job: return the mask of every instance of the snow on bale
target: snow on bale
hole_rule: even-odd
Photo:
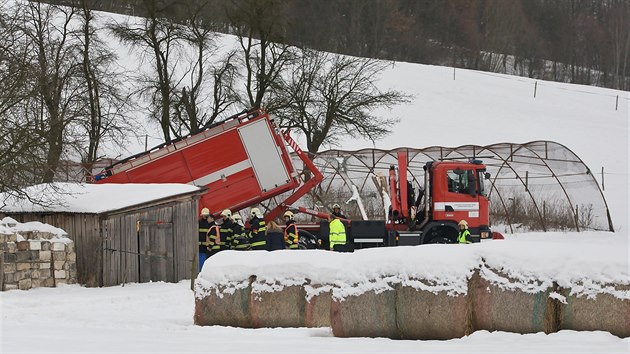
[[[219,286],[211,291],[207,292],[202,299],[196,297],[195,306],[194,323],[197,325],[218,325],[248,328],[252,327],[249,305],[251,290],[251,283],[254,277],[229,286]]]
[[[447,339],[465,336],[476,330],[499,330],[519,333],[554,332],[563,329],[605,330],[622,337],[630,336],[630,277],[625,247],[602,236],[595,243],[584,234],[568,243],[547,242],[544,246],[536,240],[518,239],[469,245],[431,245],[357,250],[353,253],[340,253],[318,250],[294,251],[224,251],[207,260],[195,284],[196,309],[195,323],[201,325],[228,325],[244,327],[307,327],[330,326],[336,337],[386,337],[396,339]]]
[[[550,332],[545,325],[547,317],[552,316],[547,310],[547,305],[552,288],[538,285],[536,291],[526,292],[514,284],[519,284],[517,280],[511,279],[506,274],[482,267],[480,276],[476,273],[471,282],[469,293],[472,298],[473,316],[472,325],[475,330],[502,331],[520,333]]]
[[[449,294],[445,292],[434,292],[421,289],[431,287],[422,280],[413,280],[413,286],[399,286],[396,295],[396,311],[397,323],[403,339],[415,339],[420,338],[430,340],[443,340],[463,337],[471,332],[469,328],[469,321],[470,311],[466,294]],[[423,286],[418,287],[419,283]]]
[[[332,300],[330,312],[332,330],[334,335],[338,337],[377,337],[400,338],[400,334],[396,324],[396,290],[386,284],[382,284],[381,287],[358,294],[346,294],[346,288],[337,288],[333,290]]]
[[[254,281],[251,285],[252,291],[250,298],[250,309],[252,325],[254,328],[269,327],[305,327],[305,314],[306,298],[303,282],[296,283],[295,285],[286,286],[278,284],[269,284],[265,282]]]
[[[560,292],[559,320],[561,329],[589,331],[601,330],[606,331],[623,338],[630,337],[630,285],[622,285],[609,284],[599,287],[596,295],[591,294],[591,296],[571,294],[573,292],[568,289],[561,289]]]
[[[306,291],[305,324],[306,327],[331,327],[331,321],[330,317],[332,297],[332,287],[327,285],[321,286],[313,285],[309,283],[304,286]]]

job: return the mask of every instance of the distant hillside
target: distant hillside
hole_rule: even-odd
[[[194,1],[172,0],[84,0],[92,9],[145,17],[150,13],[184,22],[197,18],[219,32],[234,34],[237,28],[263,28],[270,31],[277,42],[311,47],[320,50],[358,56],[436,65],[442,65],[523,76],[540,79],[630,90],[630,2],[626,0],[603,1],[599,0],[574,1],[570,0],[545,1],[541,0],[329,0],[210,0]],[[67,4],[76,3],[80,0],[46,0],[50,3]]]

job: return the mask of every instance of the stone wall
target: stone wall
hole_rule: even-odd
[[[59,238],[52,234],[45,232],[28,231],[11,234],[0,234],[0,252],[2,256],[2,280],[0,284],[0,291],[17,289],[24,290],[40,287],[55,287],[59,284],[73,284],[77,283],[76,254],[74,250],[74,244],[69,238]]]

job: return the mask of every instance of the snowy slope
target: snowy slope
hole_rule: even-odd
[[[536,248],[532,244],[544,245],[545,250],[534,260],[520,255],[518,246],[509,254],[497,252],[492,259],[498,265],[518,259],[523,271],[530,265],[561,271],[557,275],[569,276],[572,269],[554,254],[570,252],[576,238],[583,239],[582,248],[570,254],[572,262],[584,262],[585,269],[574,277],[627,277],[630,267],[628,263],[628,121],[630,96],[628,92],[538,81],[537,98],[533,98],[534,82],[528,79],[456,69],[454,81],[452,68],[403,63],[398,63],[384,74],[381,85],[402,90],[416,96],[412,103],[381,114],[391,114],[401,118],[392,135],[376,144],[381,148],[392,148],[400,146],[423,147],[434,145],[451,146],[537,140],[554,140],[567,146],[577,153],[593,171],[606,170],[606,195],[615,225],[621,233],[584,233],[509,235],[505,242],[527,248]],[[244,329],[225,327],[199,327],[193,325],[194,296],[188,281],[177,284],[150,283],[98,289],[90,289],[77,286],[0,293],[0,353],[30,352],[121,353],[227,352],[380,353],[404,352],[503,353],[507,352],[550,353],[630,353],[630,339],[621,339],[604,332],[580,332],[568,331],[547,335],[541,333],[528,335],[481,331],[461,339],[445,341],[395,341],[379,338],[333,338],[330,329]],[[122,55],[124,64],[132,71],[138,64],[137,55],[111,41]],[[351,150],[373,146],[368,142],[347,139],[340,147]],[[356,262],[370,264],[375,260],[355,253]],[[390,259],[409,251],[389,249],[388,253],[402,253],[380,257]],[[506,245],[484,244],[474,246],[483,249],[501,248]],[[222,35],[224,48],[234,44],[233,38]],[[161,135],[151,125],[147,133],[156,139]],[[141,150],[140,146],[128,146],[130,154]],[[314,266],[332,262],[326,259],[318,259]],[[618,111],[615,107],[616,95],[620,95]],[[613,257],[608,256],[609,249],[614,249]]]
[[[537,140],[552,140],[564,145],[575,152],[595,174],[601,183],[601,170],[604,169],[605,193],[616,230],[627,232],[629,227],[628,218],[629,157],[628,128],[630,109],[630,92],[579,85],[566,84],[484,72],[426,65],[398,62],[384,71],[377,85],[383,89],[395,89],[414,96],[410,104],[397,106],[390,111],[383,109],[375,114],[399,118],[400,122],[391,127],[392,134],[374,144],[366,140],[346,138],[337,146],[323,147],[356,150],[367,147],[386,149],[401,147],[422,148],[432,146],[454,147],[467,144],[486,145],[505,142],[522,143]],[[132,72],[146,72],[150,67],[145,63],[141,65],[139,52],[124,47],[111,37],[107,42],[120,55],[120,64]],[[160,144],[162,135],[154,123],[138,134],[149,136],[149,147]],[[217,39],[218,52],[223,53],[238,45],[234,36],[219,35]],[[125,21],[127,16],[104,14],[100,21]],[[131,143],[125,148],[130,154],[142,151],[145,145]],[[304,147],[304,141],[297,137],[297,141]]]

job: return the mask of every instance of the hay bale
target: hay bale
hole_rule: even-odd
[[[396,310],[398,327],[403,339],[442,340],[462,337],[467,334],[467,295],[451,296],[444,292],[436,294],[406,286],[401,286],[397,289]]]
[[[236,289],[233,293],[225,292],[226,288],[222,287],[210,290],[207,295],[202,298],[195,298],[195,306],[194,323],[197,325],[216,325],[252,328],[249,304],[250,306],[251,283],[246,288]],[[218,295],[217,292],[222,295]]]
[[[278,291],[268,291],[252,292],[250,299],[250,305],[251,323],[254,328],[269,327],[305,327],[305,319],[306,295],[303,286],[286,286]],[[256,283],[253,283],[251,288],[256,289]]]
[[[331,325],[333,333],[336,337],[386,337],[394,339],[400,339],[401,335],[397,327],[396,320],[396,290],[387,290],[379,293],[368,292],[355,296],[348,296],[343,299],[338,299],[333,297],[331,304]]]
[[[476,330],[503,331],[521,333],[533,333],[545,331],[545,323],[549,320],[546,315],[548,308],[549,295],[552,290],[551,287],[544,291],[536,293],[528,293],[518,290],[505,290],[498,286],[493,284],[475,273],[468,292],[472,302],[472,328]],[[500,275],[506,278],[508,276]]]
[[[623,338],[630,337],[630,299],[621,299],[606,293],[599,294],[594,298],[590,299],[584,296],[569,295],[569,290],[564,289],[560,292],[565,296],[567,304],[561,305],[560,318],[560,328],[565,329],[584,331],[597,331],[595,330],[607,331],[615,335]],[[629,290],[630,286],[614,286],[618,290]]]
[[[306,300],[305,319],[305,327],[331,327],[331,320],[330,316],[331,310],[332,293],[330,289],[326,291],[322,291]]]

